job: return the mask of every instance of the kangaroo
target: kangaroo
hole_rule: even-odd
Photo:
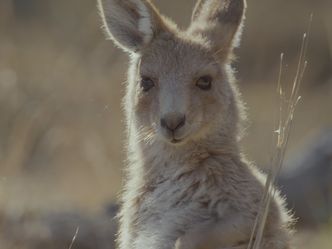
[[[130,62],[124,107],[126,117],[128,162],[125,185],[122,197],[122,204],[119,216],[120,226],[118,241],[119,249],[193,249],[200,248],[223,249],[246,249],[249,243],[251,233],[259,208],[264,188],[265,176],[252,165],[246,161],[239,148],[241,124],[245,114],[232,67],[233,50],[238,45],[242,29],[246,4],[245,0],[199,0],[194,9],[191,22],[187,29],[181,31],[171,20],[160,14],[150,0],[99,0],[98,3],[107,36],[119,47],[129,54]],[[282,199],[277,193],[272,202],[268,217],[261,249],[285,249],[290,247],[290,234],[289,223],[291,219]]]

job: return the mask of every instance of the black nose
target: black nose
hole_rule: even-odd
[[[176,113],[172,113],[164,116],[160,121],[162,127],[172,132],[174,132],[178,129],[179,129],[185,125],[186,119],[185,115],[180,114]]]

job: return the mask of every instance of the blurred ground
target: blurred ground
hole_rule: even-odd
[[[115,199],[121,185],[121,172],[124,156],[123,150],[124,126],[122,121],[121,104],[127,61],[126,55],[114,48],[112,44],[104,39],[94,0],[29,0],[0,0],[0,211],[4,216],[20,217],[28,213],[69,211],[96,213],[101,212],[107,203]],[[280,53],[285,52],[287,65],[283,81],[289,86],[295,73],[296,62],[302,35],[306,29],[310,14],[314,13],[308,56],[309,65],[301,92],[302,100],[297,111],[287,157],[290,158],[322,130],[332,127],[332,2],[328,0],[248,0],[248,14],[241,48],[237,52],[239,59],[237,63],[239,84],[248,108],[249,116],[243,147],[250,160],[256,161],[259,166],[265,167],[269,162],[276,97],[275,87]],[[170,16],[183,27],[187,25],[195,0],[155,0],[162,12]],[[330,230],[323,229],[313,233],[312,237],[318,238],[319,234],[326,237],[326,245],[319,245],[321,249],[328,248]],[[301,248],[318,248],[305,242]],[[312,244],[320,239],[311,239]]]

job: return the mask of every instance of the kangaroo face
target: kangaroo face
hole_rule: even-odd
[[[197,3],[192,16],[192,22],[187,30],[181,31],[170,21],[161,15],[149,0],[100,0],[100,6],[108,35],[119,46],[132,55],[126,102],[126,110],[133,118],[143,140],[161,140],[173,145],[180,145],[203,138],[217,129],[225,129],[236,124],[232,123],[234,99],[231,83],[231,70],[229,70],[228,59],[238,39],[245,6],[244,0],[201,0]]]
[[[222,118],[226,118],[225,112],[229,101],[228,97],[230,93],[227,76],[224,72],[223,66],[214,53],[203,43],[174,36],[162,37],[151,44],[142,54],[137,61],[135,81],[130,84],[135,84],[136,92],[134,107],[135,114],[138,118],[139,126],[146,130],[150,130],[150,135],[157,139],[161,139],[172,144],[182,144],[190,140],[198,139],[207,134]]]

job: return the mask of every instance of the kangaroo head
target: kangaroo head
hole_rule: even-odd
[[[233,49],[237,44],[240,36],[245,7],[245,0],[199,0],[194,9],[190,26],[185,30],[179,30],[175,24],[160,14],[149,0],[99,0],[99,4],[107,34],[116,44],[130,54],[131,62],[125,107],[128,118],[132,119],[143,136],[156,140],[160,140],[172,145],[176,144],[181,145],[191,141],[196,141],[210,136],[218,132],[228,136],[236,133],[237,121],[237,111],[236,90],[234,86],[230,60]]]

